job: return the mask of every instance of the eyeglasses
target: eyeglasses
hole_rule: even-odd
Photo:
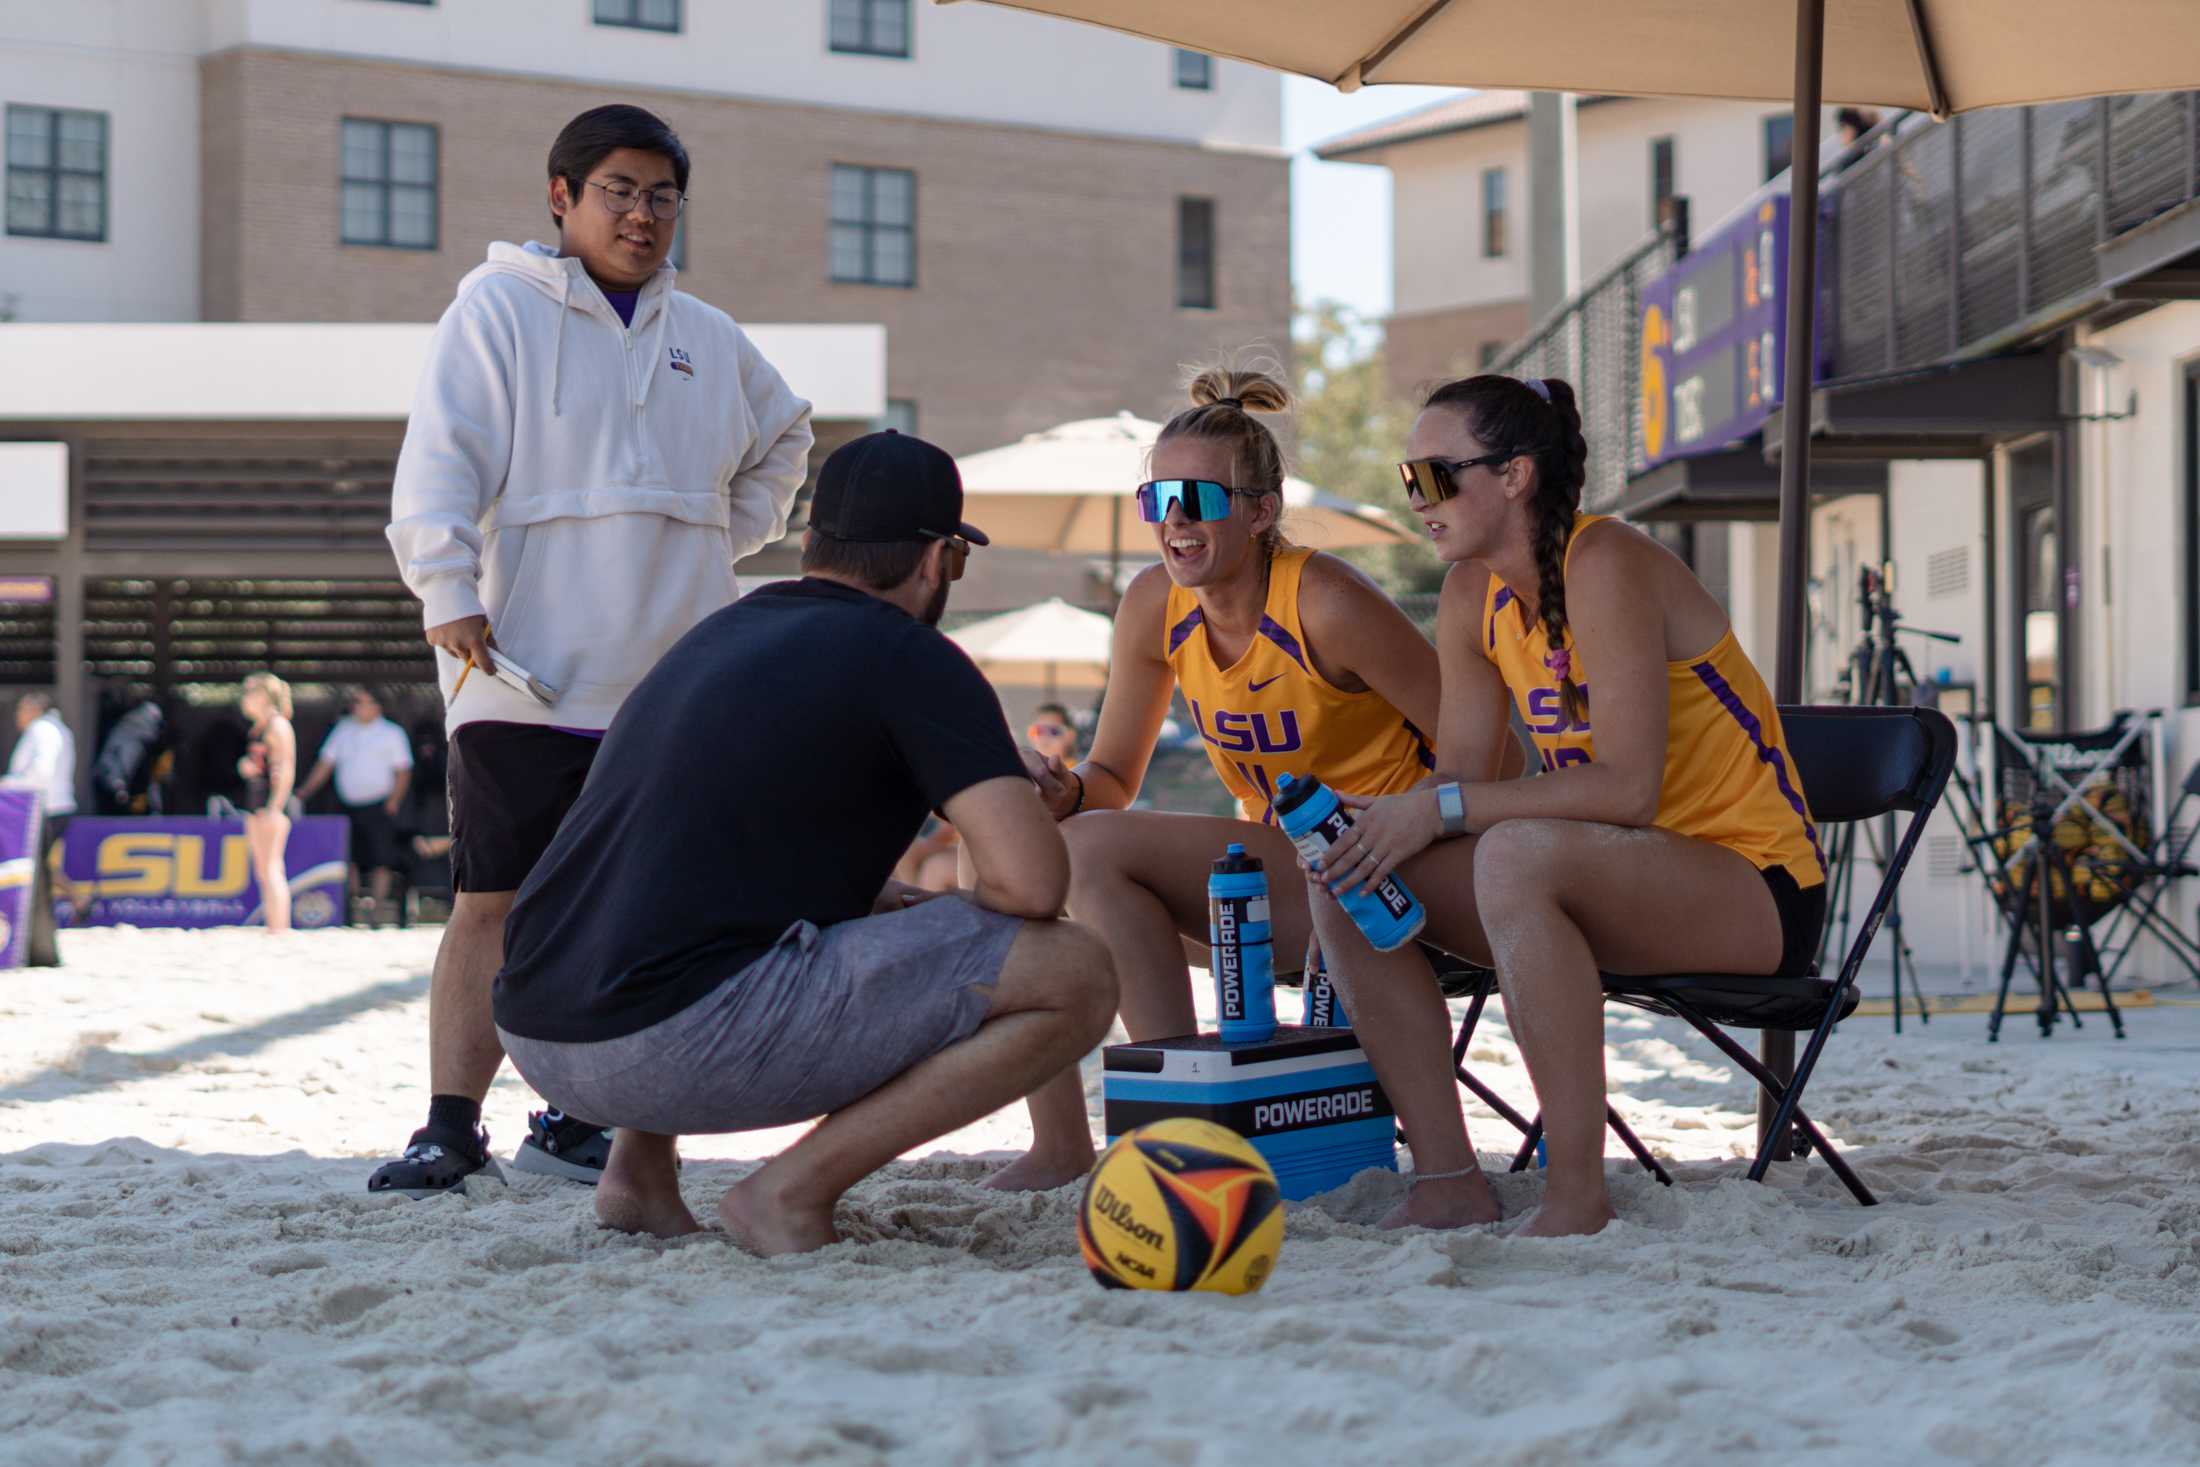
[[[972,548],[972,543],[958,535],[944,534],[933,531],[919,531],[923,538],[943,541],[948,549],[948,578],[950,582],[959,581],[963,576]]]
[[[1410,460],[1397,465],[1406,489],[1427,504],[1434,504],[1454,496],[1458,491],[1453,475],[1477,467],[1498,467],[1521,455],[1517,449],[1507,450],[1459,460],[1429,459]]]
[[[1165,521],[1172,507],[1181,507],[1186,519],[1195,522],[1224,520],[1230,517],[1232,495],[1254,496],[1259,492],[1226,486],[1216,481],[1173,479],[1152,481],[1139,486],[1136,495],[1141,521],[1155,525]]]
[[[600,190],[604,207],[614,215],[622,217],[631,213],[639,200],[646,198],[649,211],[656,220],[669,222],[679,218],[689,197],[675,188],[661,188],[646,192],[628,183],[603,183],[587,180],[584,187]]]

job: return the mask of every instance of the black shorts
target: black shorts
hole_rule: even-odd
[[[1828,888],[1824,881],[1807,888],[1799,888],[1792,874],[1783,866],[1763,867],[1760,872],[1774,900],[1782,928],[1782,953],[1779,967],[1772,976],[1797,977],[1810,975],[1817,958],[1827,910]]]
[[[563,818],[578,798],[601,740],[535,725],[479,721],[461,726],[451,738],[448,765],[453,890],[494,893],[516,891],[548,848]]]
[[[380,870],[400,870],[408,864],[393,817],[388,814],[384,800],[360,805],[343,804],[341,808],[350,823],[350,850],[352,864],[362,873]]]

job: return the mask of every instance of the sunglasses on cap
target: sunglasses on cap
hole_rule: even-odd
[[[1232,495],[1255,495],[1257,491],[1238,489],[1210,480],[1172,479],[1152,481],[1139,486],[1136,493],[1141,521],[1155,525],[1165,521],[1172,507],[1180,507],[1186,519],[1195,522],[1224,520],[1230,517]]]
[[[1486,466],[1496,468],[1521,455],[1517,449],[1508,450],[1464,459],[1419,459],[1402,462],[1397,465],[1405,488],[1426,504],[1434,504],[1454,496],[1458,491],[1453,475],[1477,467]]]
[[[928,531],[918,531],[924,538],[944,541],[948,551],[948,578],[950,582],[959,581],[963,576],[972,548],[971,542],[957,535]]]
[[[1031,724],[1027,730],[1028,736],[1034,740],[1045,738],[1058,738],[1068,735],[1071,731],[1069,727],[1061,723],[1050,721],[1039,721]]]

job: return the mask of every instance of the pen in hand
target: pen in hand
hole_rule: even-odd
[[[452,696],[454,700],[462,689],[468,676],[474,668],[475,664],[469,651],[466,657],[465,664],[453,688]]]

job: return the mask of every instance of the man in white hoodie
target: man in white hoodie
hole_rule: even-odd
[[[737,597],[733,563],[782,536],[811,449],[810,412],[729,316],[675,289],[667,256],[685,203],[690,161],[672,129],[642,108],[607,105],[582,114],[564,128],[550,151],[548,191],[558,246],[491,244],[486,262],[467,275],[435,334],[395,475],[390,536],[405,581],[421,601],[447,704],[455,905],[433,968],[430,1009],[431,1101],[427,1125],[368,1181],[369,1190],[421,1197],[448,1192],[482,1169],[496,1174],[479,1108],[504,1057],[489,1005],[509,907],[580,791],[603,735],[630,691],[687,630]],[[600,1126],[553,1111],[532,1115],[515,1166],[594,1182],[610,1145]],[[489,674],[500,651],[555,692],[548,706]]]

